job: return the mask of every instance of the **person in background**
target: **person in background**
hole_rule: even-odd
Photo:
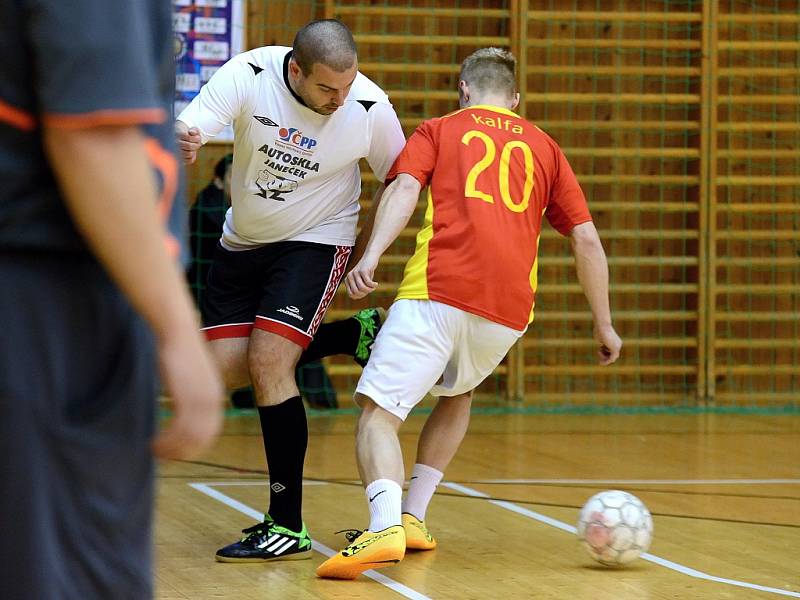
[[[194,459],[212,444],[222,424],[223,386],[203,339],[178,258],[185,229],[185,205],[179,201],[180,175],[170,119],[174,78],[170,4],[157,0],[112,3],[105,0],[22,0],[0,3],[0,38],[4,55],[0,70],[0,179],[0,310],[3,332],[0,342],[0,505],[3,527],[0,543],[0,597],[11,599],[94,599],[137,600],[152,598],[152,521],[154,486],[154,453],[161,458]],[[171,398],[174,415],[167,429],[156,432],[158,375]]]
[[[214,252],[221,236],[226,213],[231,203],[230,187],[233,155],[229,153],[224,156],[215,164],[213,178],[197,195],[189,209],[189,233],[191,260],[186,274],[198,307],[201,303],[201,298],[205,290],[209,270]]]

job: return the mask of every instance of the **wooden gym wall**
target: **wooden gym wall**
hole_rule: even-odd
[[[666,409],[714,406],[797,410],[800,385],[800,151],[800,11],[795,0],[561,0],[333,1],[248,1],[248,45],[289,44],[297,28],[314,17],[338,17],[351,27],[358,43],[361,70],[388,92],[408,136],[421,120],[457,109],[456,87],[460,61],[476,48],[491,45],[510,48],[519,59],[520,112],[554,137],[563,148],[583,186],[609,257],[613,314],[625,344],[621,361],[608,368],[595,365],[590,314],[576,280],[568,243],[546,226],[542,235],[536,320],[525,337],[481,390],[484,396],[522,399],[545,410]],[[422,216],[418,214],[382,262],[381,287],[370,303],[389,306]],[[349,362],[333,360],[329,368],[342,395],[348,397],[360,369]],[[213,149],[191,173],[195,191],[223,149]],[[329,316],[341,318],[359,306],[340,294]],[[363,206],[367,207],[376,182],[365,166]]]

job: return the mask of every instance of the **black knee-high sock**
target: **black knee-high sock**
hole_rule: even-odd
[[[356,351],[361,333],[361,325],[355,318],[351,317],[339,321],[322,324],[319,328],[314,338],[298,360],[298,366],[329,356],[340,354],[353,355]]]
[[[301,514],[303,469],[308,440],[308,432],[305,410],[300,396],[295,396],[278,405],[258,408],[269,472],[270,488],[270,499],[269,514],[276,523],[298,533],[302,528],[302,519]]]

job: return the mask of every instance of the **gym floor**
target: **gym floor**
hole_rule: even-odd
[[[466,438],[428,510],[427,523],[440,545],[435,551],[409,554],[398,566],[367,573],[354,582],[316,579],[314,569],[330,554],[344,546],[345,538],[337,530],[366,527],[368,514],[354,459],[355,410],[309,411],[310,439],[305,472],[304,518],[315,543],[311,560],[238,565],[215,563],[214,551],[240,537],[239,531],[259,520],[268,500],[263,449],[255,412],[234,410],[214,451],[201,462],[163,464],[160,469],[156,527],[156,596],[159,600],[232,598],[342,599],[346,598],[549,599],[750,599],[800,596],[800,418],[793,416],[722,415],[543,415],[477,407]],[[580,507],[592,494],[605,489],[623,489],[640,497],[654,515],[655,532],[649,553],[624,569],[609,569],[592,562],[573,534]],[[407,467],[413,463],[417,435],[425,419],[424,412],[410,417],[400,433]]]

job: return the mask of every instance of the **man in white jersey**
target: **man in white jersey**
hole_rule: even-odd
[[[318,328],[341,280],[355,240],[360,191],[359,159],[365,158],[381,182],[406,142],[399,121],[385,93],[358,71],[356,48],[350,31],[336,19],[311,22],[297,33],[292,47],[263,47],[238,55],[221,67],[178,118],[176,129],[185,162],[194,162],[198,148],[232,122],[235,133],[231,205],[209,274],[206,297],[201,308],[206,335],[230,390],[252,383],[255,390],[270,478],[270,506],[263,522],[245,530],[245,538],[218,551],[216,557],[225,563],[310,558],[311,542],[301,517],[303,463],[308,439],[305,411],[293,376],[296,364],[331,354],[348,352],[364,363],[380,321],[376,311]]]

